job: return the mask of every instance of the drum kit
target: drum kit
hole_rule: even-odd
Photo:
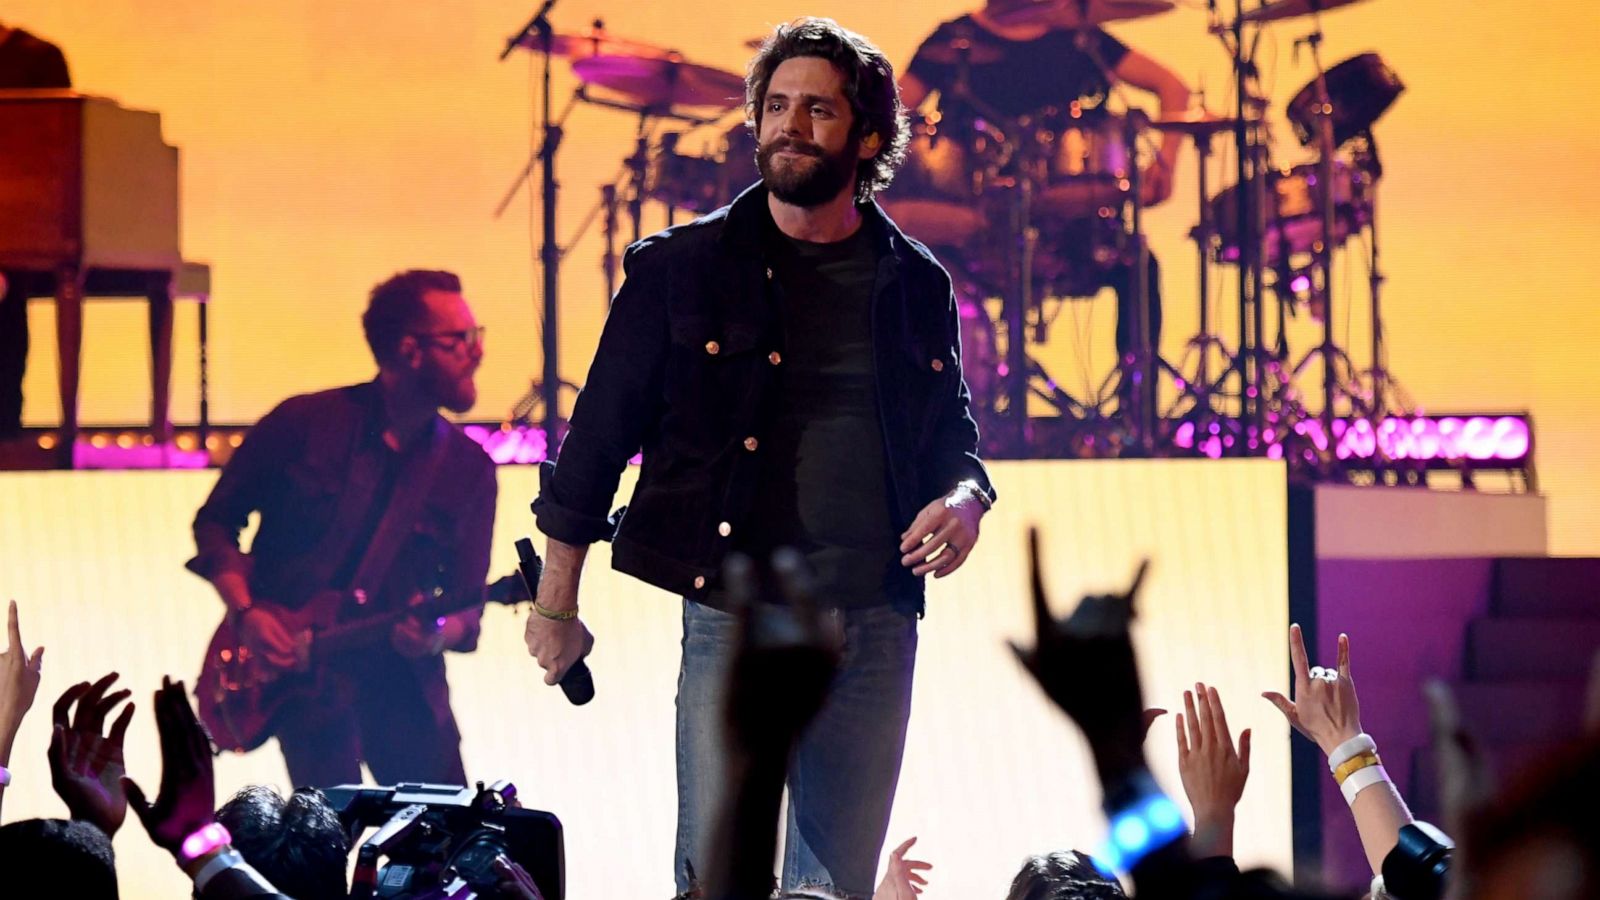
[[[1376,210],[1381,175],[1372,128],[1404,88],[1376,53],[1365,53],[1323,70],[1321,13],[1362,0],[1264,0],[1248,10],[1237,0],[1235,15],[1226,23],[1213,11],[1209,28],[1233,58],[1235,110],[1151,119],[1119,97],[1121,111],[1084,107],[1072,99],[1022,116],[1000,116],[965,90],[967,70],[997,60],[993,45],[964,39],[924,44],[920,53],[959,72],[953,87],[912,114],[908,158],[880,203],[903,230],[932,247],[954,276],[961,308],[964,369],[989,456],[1020,457],[1126,454],[1280,455],[1326,467],[1334,415],[1382,416],[1397,393],[1382,364]],[[674,49],[611,35],[599,20],[582,32],[557,33],[537,19],[508,45],[568,60],[579,85],[572,100],[630,113],[638,119],[634,145],[583,226],[603,222],[607,297],[615,293],[617,239],[625,210],[638,239],[646,201],[664,206],[668,218],[710,212],[756,181],[755,140],[743,120],[744,83],[740,75],[693,62]],[[1199,170],[1199,223],[1191,230],[1199,261],[1199,329],[1176,366],[1162,359],[1150,339],[1142,167],[1152,136],[1192,139]],[[1089,297],[1115,282],[1133,293],[1132,343],[1097,390],[1071,395],[1031,356],[1064,302]],[[1318,73],[1284,110],[1300,144],[1317,155],[1308,163],[1274,165],[1252,36],[1268,24],[1307,20],[1314,26],[1295,46],[1309,46]],[[1360,373],[1332,339],[1332,253],[1360,236],[1367,256],[1373,339],[1370,367]],[[1005,24],[1080,29],[1172,11],[1174,0],[1018,0],[990,4],[989,16]],[[1212,309],[1212,269],[1236,270],[1239,289],[1238,329],[1231,347],[1222,338]],[[1292,366],[1284,340],[1284,318],[1304,307],[1325,323],[1323,342]],[[1218,137],[1233,134],[1237,177],[1213,193],[1207,175]],[[1319,431],[1293,383],[1320,359],[1324,385]],[[546,193],[546,340],[553,344],[553,193]],[[542,161],[548,183],[561,128],[547,116],[545,145],[523,176]],[[1265,340],[1268,306],[1276,309],[1277,339]],[[1055,416],[1029,416],[1029,400],[1054,408]]]

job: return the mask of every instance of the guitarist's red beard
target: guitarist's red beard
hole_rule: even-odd
[[[419,373],[421,391],[437,405],[457,414],[468,412],[476,403],[477,393],[474,376],[479,363],[476,358],[456,365],[445,366],[431,361],[422,367]]]

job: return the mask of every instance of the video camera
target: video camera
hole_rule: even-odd
[[[352,842],[369,827],[378,830],[359,847],[350,893],[351,898],[470,898],[502,896],[494,861],[502,856],[521,866],[532,878],[545,900],[564,900],[564,842],[561,822],[553,813],[519,808],[514,784],[500,780],[487,787],[480,780],[475,788],[405,782],[391,787],[338,786],[324,790]]]

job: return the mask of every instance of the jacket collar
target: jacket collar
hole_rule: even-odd
[[[725,210],[724,225],[720,239],[730,250],[739,255],[760,257],[764,251],[762,238],[767,228],[773,227],[768,204],[768,192],[763,182],[758,181],[739,194]],[[863,227],[873,228],[880,258],[898,260],[903,256],[917,252],[904,234],[882,209],[876,201],[857,205],[863,217]]]

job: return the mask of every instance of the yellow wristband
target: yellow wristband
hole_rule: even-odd
[[[1363,752],[1351,758],[1334,770],[1333,775],[1337,784],[1342,785],[1349,776],[1362,769],[1374,766],[1381,765],[1381,761],[1375,752]]]
[[[542,617],[554,621],[567,621],[578,617],[579,612],[576,607],[570,610],[564,611],[558,611],[547,609],[541,605],[535,600],[532,605],[535,612]]]

